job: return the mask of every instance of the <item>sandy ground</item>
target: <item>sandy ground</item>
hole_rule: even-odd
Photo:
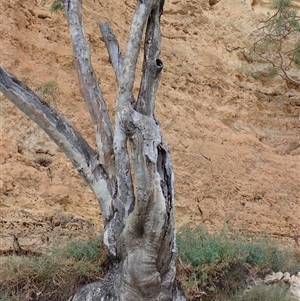
[[[279,77],[271,78],[262,75],[268,73],[268,66],[251,64],[245,54],[251,46],[251,33],[255,30],[258,21],[269,9],[271,1],[223,0],[211,7],[208,0],[166,1],[162,24],[162,45],[161,58],[165,66],[157,97],[156,114],[172,149],[176,181],[176,220],[178,226],[188,223],[205,226],[209,231],[217,231],[225,227],[245,233],[264,233],[284,238],[293,244],[300,235],[300,162],[299,122],[300,92],[293,89],[288,89]],[[13,236],[17,237],[23,249],[39,252],[46,246],[58,240],[86,237],[102,230],[101,214],[96,200],[65,156],[47,136],[1,94],[0,217],[0,251],[12,250]],[[67,27],[63,13],[50,13],[51,0],[7,0],[1,2],[0,52],[2,65],[20,78],[36,92],[42,84],[53,82],[58,86],[46,97],[50,104],[63,113],[91,144],[95,145],[93,129],[84,102],[79,93]],[[97,23],[106,21],[111,24],[124,50],[135,2],[134,0],[116,1],[103,1],[87,0],[83,3],[85,32],[91,47],[93,63],[113,121],[116,90],[114,76]],[[249,75],[259,69],[265,71],[257,81]],[[300,10],[300,1],[296,0],[293,7]]]

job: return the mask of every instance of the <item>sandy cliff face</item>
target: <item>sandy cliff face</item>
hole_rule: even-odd
[[[157,98],[156,113],[172,149],[176,180],[176,220],[179,225],[189,222],[203,224],[210,230],[218,230],[225,226],[244,232],[266,233],[287,238],[292,242],[294,237],[300,236],[300,165],[299,122],[300,92],[293,89],[287,91],[284,83],[278,78],[255,80],[249,75],[256,67],[248,62],[244,52],[251,47],[250,35],[255,28],[258,20],[268,7],[269,1],[223,0],[212,6],[205,0],[175,1],[166,1],[162,24],[162,48],[161,57],[165,66]],[[65,156],[47,136],[12,104],[1,95],[0,215],[1,228],[0,251],[12,249],[13,235],[17,237],[22,248],[40,252],[48,243],[68,237],[83,237],[101,230],[101,216],[95,199]],[[94,146],[94,134],[85,105],[79,93],[66,22],[62,13],[50,13],[51,1],[7,0],[1,2],[1,17],[0,46],[1,64],[19,77],[35,91],[43,83],[54,82],[59,85],[47,98],[50,103],[65,115],[90,143]],[[116,91],[113,73],[96,22],[110,21],[124,50],[135,1],[102,1],[86,0],[83,5],[86,36],[91,46],[93,63],[112,117]],[[293,2],[296,8],[300,5],[300,0]]]

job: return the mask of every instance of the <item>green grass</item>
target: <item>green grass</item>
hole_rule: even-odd
[[[49,81],[39,85],[36,90],[37,94],[45,101],[50,104],[55,106],[56,105],[60,102],[59,97],[59,88],[57,83],[53,81]]]
[[[59,11],[63,10],[63,9],[62,5],[61,0],[55,0],[52,4],[50,10],[52,12]]]
[[[57,91],[58,86],[56,82],[50,81],[49,82],[43,83],[38,86],[37,89],[38,94],[42,97],[45,97],[51,95],[56,89]]]
[[[178,277],[190,301],[239,301],[260,301],[264,300],[281,301],[289,301],[286,288],[277,286],[253,286],[251,290],[245,293],[245,289],[251,279],[264,276],[271,271],[288,271],[293,274],[300,270],[300,254],[279,248],[278,244],[266,237],[255,238],[250,236],[244,237],[237,234],[230,234],[226,231],[216,234],[210,234],[201,227],[191,230],[185,227],[180,229],[177,234],[177,241],[179,254],[177,267],[178,271]],[[53,247],[40,256],[2,256],[0,267],[0,301],[34,300],[45,301],[55,300],[60,301],[67,300],[84,284],[102,279],[107,272],[107,261],[104,246],[101,237],[95,237],[85,241],[69,241],[65,246]]]
[[[11,299],[9,296],[9,294],[5,293],[0,293],[0,301],[10,301]]]
[[[202,297],[203,300],[219,300],[219,295],[233,295],[246,286],[246,278],[251,272],[253,277],[257,277],[262,276],[271,271],[278,271],[295,273],[300,270],[300,261],[294,255],[292,251],[280,249],[277,243],[265,237],[256,238],[252,237],[242,237],[236,234],[231,235],[224,231],[218,234],[211,235],[201,227],[191,230],[185,227],[179,230],[177,236],[180,264],[177,266],[181,273],[180,278],[189,296],[205,292]]]
[[[251,72],[250,75],[254,80],[259,80],[259,74],[254,72]]]
[[[259,285],[251,287],[252,288],[248,291],[247,291],[241,295],[240,294],[233,297],[229,300],[227,301],[269,301],[267,300],[274,301],[291,301],[291,297],[289,293],[287,288],[284,287],[277,284],[269,285],[259,284]]]
[[[2,257],[0,268],[0,292],[3,292],[0,300],[7,300],[11,301],[22,300],[33,298],[34,301],[37,296],[39,301],[54,300],[67,300],[81,285],[97,280],[106,274],[106,257],[101,237],[96,237],[83,242],[70,242],[62,247],[57,247],[50,249],[44,254],[40,256],[24,257],[26,256],[10,256]]]

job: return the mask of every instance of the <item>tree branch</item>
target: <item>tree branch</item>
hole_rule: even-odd
[[[129,157],[127,147],[127,137],[123,130],[120,120],[120,110],[117,110],[116,115],[116,122],[114,140],[114,147],[115,161],[117,173],[118,185],[118,198],[122,201],[124,208],[122,218],[127,218],[129,214],[132,210],[134,206],[134,193],[131,172]],[[114,34],[112,29],[108,23],[100,23],[99,27],[107,48],[111,63],[113,67],[116,77],[118,84],[120,84],[122,74],[123,64],[123,60],[119,44]],[[131,91],[131,101],[127,104],[130,106],[134,101],[134,97]]]
[[[124,59],[124,64],[122,74],[122,78],[120,84],[121,91],[127,96],[120,99],[121,102],[128,102],[128,97],[132,91],[135,78],[135,73],[137,60],[139,55],[142,38],[144,28],[148,17],[153,7],[157,0],[149,0],[147,1],[138,1],[133,19],[131,25],[130,31],[129,38]]]
[[[140,87],[138,99],[136,104],[135,109],[142,114],[149,116],[153,116],[154,112],[156,94],[159,83],[161,76],[161,71],[163,67],[162,61],[158,58],[160,53],[161,39],[160,23],[160,19],[163,10],[164,0],[160,0],[162,1],[158,1],[158,5],[152,10],[148,20],[145,39],[144,51],[143,74]]]
[[[157,145],[161,143],[161,133],[153,117],[155,94],[158,84],[157,75],[162,67],[158,58],[160,50],[160,30],[159,23],[164,1],[157,0],[145,2],[139,0],[133,20],[126,55],[123,64],[123,71],[120,80],[119,92],[117,101],[116,126],[119,130],[115,137],[115,146],[116,162],[122,162],[117,159],[119,153],[124,155],[124,149],[128,150],[125,137],[129,137],[130,153],[130,163],[134,179],[136,199],[134,209],[129,218],[128,225],[131,226],[127,229],[134,236],[143,235],[144,230],[151,242],[157,241],[165,219],[157,217],[158,212],[164,212],[165,208],[164,198],[161,192],[159,177],[156,169],[157,151]],[[145,89],[148,94],[144,93],[144,97],[149,101],[151,108],[147,114],[141,114],[133,109],[128,99],[132,94],[132,86],[122,87],[123,82],[131,72],[135,72],[135,66],[141,42],[141,38],[147,17],[149,18],[146,32],[145,53],[143,76],[144,80],[143,82]],[[111,63],[115,65],[114,69],[117,70],[117,65],[119,52],[109,50],[110,56],[115,56]],[[130,81],[134,82],[134,77],[130,76]],[[116,149],[123,149],[123,152],[117,152]],[[153,70],[153,62],[160,67],[156,66]],[[149,83],[145,82],[148,77]],[[152,236],[153,231],[156,233]],[[132,48],[134,44],[136,48]],[[150,60],[152,64],[148,64]]]
[[[123,59],[120,47],[116,37],[112,29],[108,23],[99,23],[99,27],[106,46],[109,55],[110,61],[113,67],[116,77],[118,84],[120,84],[120,80],[122,73],[123,63]]]
[[[100,204],[104,220],[108,219],[111,213],[111,192],[106,181],[107,175],[101,164],[97,161],[97,154],[88,144],[85,140],[73,127],[66,118],[59,113],[47,103],[40,98],[31,90],[17,78],[0,65],[0,91],[30,118],[40,126],[68,157],[86,182],[90,187],[94,193]]]
[[[130,165],[127,148],[127,134],[124,128],[124,123],[123,116],[128,110],[133,111],[131,105],[134,101],[132,90],[133,86],[137,60],[138,58],[143,32],[147,19],[153,7],[157,0],[153,0],[149,1],[139,1],[137,5],[131,26],[127,48],[124,60],[122,58],[120,48],[116,38],[114,35],[112,30],[108,24],[100,24],[100,29],[108,50],[109,54],[117,79],[119,86],[118,96],[116,104],[116,132],[114,138],[114,149],[119,190],[119,196],[126,208],[125,213],[126,218],[133,207],[134,203],[134,196],[133,187],[130,169]]]
[[[99,153],[99,161],[107,171],[110,178],[115,172],[113,146],[113,132],[111,123],[98,81],[97,80],[92,66],[89,47],[85,39],[83,30],[82,19],[82,9],[80,0],[64,0],[63,3],[68,22],[75,60],[75,65],[78,77],[81,94],[85,100],[93,122],[96,134],[96,140]]]

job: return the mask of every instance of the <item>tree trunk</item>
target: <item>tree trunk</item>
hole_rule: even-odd
[[[97,197],[101,208],[104,226],[104,238],[110,265],[110,269],[104,281],[90,284],[84,287],[73,297],[72,301],[120,300],[124,301],[143,300],[185,300],[183,292],[178,288],[176,280],[176,248],[174,214],[174,179],[169,148],[162,134],[157,120],[154,115],[155,99],[163,65],[159,58],[161,37],[160,32],[160,21],[164,0],[150,0],[138,1],[132,22],[126,51],[123,59],[118,42],[109,24],[100,24],[100,30],[104,39],[116,77],[118,85],[118,94],[116,102],[116,116],[114,133],[101,91],[90,60],[90,52],[84,36],[81,12],[81,0],[64,0],[63,4],[69,27],[75,59],[75,65],[82,95],[85,100],[94,124],[97,147],[95,152],[65,118],[37,96],[19,80],[2,67],[0,69],[0,88],[4,95],[17,105],[21,110],[42,127],[45,131],[67,155]],[[136,101],[132,92],[137,61],[145,25],[146,27],[144,51],[143,73],[138,97]]]

